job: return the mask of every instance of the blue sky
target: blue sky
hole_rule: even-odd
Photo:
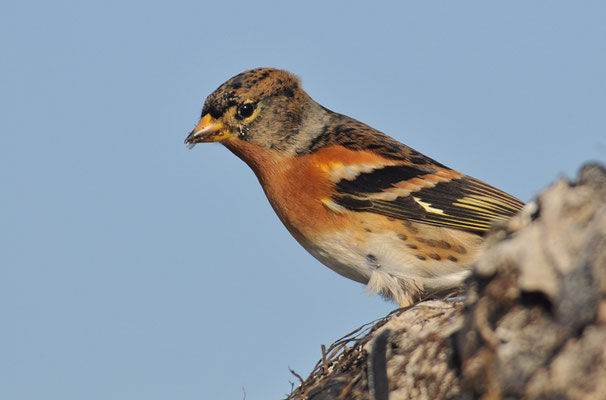
[[[365,122],[451,167],[484,180],[527,201],[560,175],[573,176],[584,160],[606,160],[606,6],[604,2],[370,2],[275,2],[131,1],[83,2],[14,2],[0,6],[0,110],[2,131],[0,137],[0,318],[0,399],[168,399],[240,398],[255,399],[280,398],[291,390],[289,366],[305,377],[320,357],[320,344],[328,344],[362,324],[387,314],[395,305],[365,294],[362,286],[332,273],[299,247],[273,213],[255,177],[245,164],[219,145],[200,145],[189,151],[182,141],[196,124],[204,98],[229,77],[255,66],[287,68],[302,78],[304,88],[322,105]]]

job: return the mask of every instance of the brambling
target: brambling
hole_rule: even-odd
[[[506,221],[524,205],[520,200],[481,181],[451,169],[361,122],[330,110],[315,102],[301,87],[300,80],[290,72],[269,68],[257,68],[242,73],[228,80],[207,98],[202,109],[200,121],[184,142],[191,147],[200,142],[219,142],[249,165],[258,178],[269,201],[282,222],[298,242],[317,259],[341,275],[367,285],[371,290],[406,306],[428,296],[458,287],[469,272],[472,263],[482,249],[483,235],[495,221]]]

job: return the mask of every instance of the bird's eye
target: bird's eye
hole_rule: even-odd
[[[252,103],[246,103],[239,106],[237,112],[240,117],[245,118],[251,117],[254,111],[255,107],[256,106]]]

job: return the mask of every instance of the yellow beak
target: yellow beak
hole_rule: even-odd
[[[221,141],[230,137],[233,136],[230,130],[223,123],[212,118],[210,114],[206,114],[199,122],[192,132],[186,137],[185,143],[191,147],[193,147],[196,143]]]

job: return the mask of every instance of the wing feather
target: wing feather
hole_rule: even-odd
[[[336,194],[332,197],[335,203],[349,210],[371,212],[402,220],[412,220],[428,224],[465,230],[480,234],[488,230],[494,221],[505,221],[515,214],[524,204],[514,197],[481,181],[454,171],[436,166],[432,168],[412,165],[386,165],[368,172],[360,173],[353,179],[341,179],[336,185]],[[393,188],[405,187],[409,194],[386,200],[387,196],[381,194],[386,191],[397,193]]]

